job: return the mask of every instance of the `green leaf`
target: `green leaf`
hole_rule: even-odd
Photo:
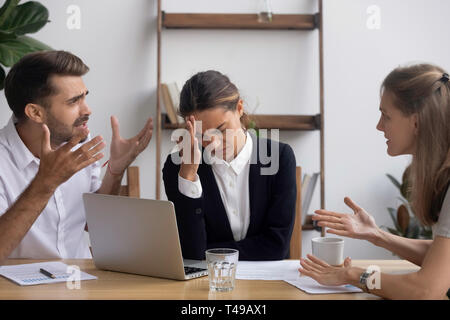
[[[32,52],[46,50],[51,50],[51,48],[39,41],[27,36],[20,36],[14,39],[11,39],[0,42],[0,62],[5,66],[9,67],[13,65],[21,59],[25,55]]]
[[[4,32],[0,30],[0,42],[2,42],[6,40],[13,39],[17,38],[17,36],[13,34]]]
[[[21,0],[6,0],[4,4],[0,9],[0,26],[2,25],[7,18],[8,17],[9,17],[11,13],[17,6],[20,1]]]
[[[432,230],[431,228],[423,227],[421,231],[421,237],[424,239],[432,239]]]
[[[402,233],[394,229],[387,227],[385,228],[391,233],[399,236],[403,236]]]
[[[0,66],[0,90],[3,90],[4,86],[4,82],[5,80],[6,74],[3,68],[3,67]]]
[[[397,179],[391,175],[390,174],[386,174],[387,176],[394,185],[400,190],[401,190],[401,185]]]
[[[46,7],[37,2],[31,1],[18,6],[11,11],[2,24],[0,24],[0,29],[5,32],[9,33],[13,33],[17,35],[23,35],[29,33],[34,33],[40,30],[48,21],[49,16],[49,12]]]
[[[21,36],[17,38],[20,39],[21,39],[22,42],[30,47],[34,49],[34,51],[53,50],[53,48],[52,48],[46,44],[45,44],[40,41],[28,36]]]
[[[420,227],[417,223],[413,223],[413,224],[409,226],[407,232],[406,231],[406,236],[407,238],[416,239],[419,237],[420,231]]]

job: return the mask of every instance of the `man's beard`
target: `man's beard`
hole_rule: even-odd
[[[47,114],[47,125],[49,129],[50,133],[50,138],[52,146],[58,146],[71,140],[74,136],[73,129],[89,119],[89,116],[84,116],[77,119],[72,126],[68,126],[64,124],[58,120],[49,112]],[[81,143],[86,142],[87,136],[79,142]]]

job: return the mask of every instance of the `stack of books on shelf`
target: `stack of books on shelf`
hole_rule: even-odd
[[[162,102],[165,108],[170,123],[175,124],[179,124],[184,123],[184,119],[178,115],[179,106],[180,102],[180,91],[175,81],[171,83],[161,83],[161,96]]]

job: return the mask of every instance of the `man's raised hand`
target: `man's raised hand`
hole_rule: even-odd
[[[42,127],[43,133],[41,143],[40,164],[37,178],[41,179],[42,184],[47,187],[50,191],[54,191],[58,186],[66,181],[76,173],[104,157],[100,151],[105,147],[102,136],[97,136],[74,151],[71,150],[87,137],[87,132],[80,133],[72,137],[70,141],[55,150],[52,149],[50,141],[50,132],[47,126],[43,123]]]

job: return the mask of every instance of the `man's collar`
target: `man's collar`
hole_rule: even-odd
[[[27,167],[30,163],[34,161],[39,164],[39,159],[34,156],[24,143],[20,137],[17,131],[15,124],[15,118],[16,117],[12,116],[9,121],[5,128],[5,136],[14,156],[17,165],[20,170],[22,170]]]

